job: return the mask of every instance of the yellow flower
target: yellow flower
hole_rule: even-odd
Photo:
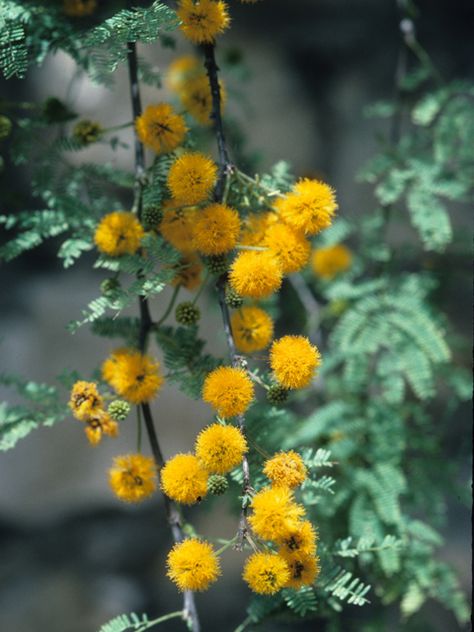
[[[218,0],[179,0],[178,5],[177,14],[182,23],[180,27],[185,37],[196,44],[208,43],[212,43],[217,35],[220,35],[229,26],[230,20],[225,2]]]
[[[159,229],[163,237],[177,249],[181,252],[187,253],[193,251],[194,225],[196,218],[196,209],[192,208],[182,209],[164,208],[163,212],[163,216],[159,226]],[[177,205],[172,200],[166,202],[164,206],[170,206]]]
[[[265,552],[258,552],[251,555],[247,560],[244,569],[243,578],[254,593],[269,595],[274,594],[286,585],[290,578],[290,574],[288,566],[284,558],[275,553]]]
[[[137,118],[135,123],[138,136],[145,145],[153,150],[158,154],[168,153],[175,149],[183,142],[187,129],[184,118],[173,110],[172,106],[166,103],[159,103],[159,104],[147,106],[142,115]]]
[[[223,366],[217,368],[208,374],[204,382],[203,391],[203,399],[208,403],[223,417],[231,417],[242,414],[247,410],[254,396],[254,390],[252,382],[245,371],[240,368],[228,367]]]
[[[278,215],[273,212],[266,212],[264,213],[250,213],[242,222],[242,229],[239,242],[241,245],[252,246],[263,246],[266,232],[269,227],[278,221]]]
[[[194,55],[185,55],[174,59],[169,66],[166,77],[166,82],[170,90],[180,93],[191,78],[203,73],[204,70],[199,58]]]
[[[194,225],[194,246],[201,253],[205,255],[218,255],[229,251],[235,246],[240,230],[240,222],[238,212],[226,205],[217,203],[208,206],[198,213]]]
[[[273,333],[273,322],[270,316],[263,310],[254,306],[248,306],[240,308],[231,315],[231,323],[232,331],[237,349],[244,353],[250,353],[264,349],[270,343]]]
[[[226,425],[215,423],[200,432],[197,438],[195,448],[196,455],[205,469],[209,472],[217,474],[224,474],[228,472],[241,462],[244,454],[248,449],[246,440],[241,431],[234,426]]]
[[[178,587],[182,591],[188,590],[195,591],[203,591],[207,589],[211,583],[215,582],[220,574],[219,560],[213,548],[208,542],[202,541],[196,538],[189,538],[174,545],[167,558],[168,576]]]
[[[270,459],[265,462],[263,472],[270,480],[274,486],[286,486],[292,488],[296,487],[302,484],[307,475],[307,471],[301,456],[291,450],[287,452],[279,452]]]
[[[315,249],[312,256],[312,267],[315,274],[321,278],[330,280],[338,274],[347,270],[352,265],[352,254],[349,248],[342,244]]]
[[[271,253],[263,251],[244,251],[239,254],[232,264],[230,272],[230,283],[234,290],[243,297],[247,297],[259,299],[267,297],[280,288],[282,280],[282,272],[281,267],[278,261]]]
[[[251,505],[253,512],[249,519],[252,528],[257,535],[266,540],[277,540],[285,537],[286,534],[294,529],[304,514],[304,508],[300,505],[294,502],[294,498],[292,492],[286,487],[264,488],[253,497]]]
[[[284,274],[289,274],[298,271],[306,265],[310,256],[311,246],[309,242],[302,233],[293,229],[289,226],[283,223],[277,223],[268,227],[265,236],[264,243],[280,262]]]
[[[142,238],[144,234],[143,228],[134,214],[130,212],[125,212],[114,212],[104,216],[95,231],[94,240],[99,251],[111,256],[119,256],[125,254],[133,254],[138,250]]]
[[[282,557],[285,559],[290,571],[290,576],[285,586],[291,588],[298,589],[306,585],[310,585],[314,583],[320,571],[319,563],[319,559],[317,556],[300,552],[290,554],[282,553]]]
[[[310,343],[306,337],[300,336],[292,336],[288,335],[276,340],[272,345],[270,352],[270,364],[276,379],[284,388],[291,389],[298,389],[303,388],[309,384],[313,378],[316,368],[321,364],[321,358],[318,349]]]
[[[88,417],[97,412],[103,407],[103,400],[98,391],[96,384],[92,382],[78,381],[73,386],[70,396],[69,405],[73,413],[74,417],[82,421],[87,421]]]
[[[143,355],[138,351],[130,349],[119,349],[110,356],[103,364],[102,371],[103,378],[111,385],[120,396],[134,404],[139,404],[150,401],[157,393],[164,381],[159,371],[159,363],[147,355]]]
[[[181,258],[179,263],[176,267],[177,271],[175,276],[172,281],[173,286],[179,285],[191,291],[199,287],[201,280],[201,275],[203,267],[198,257],[194,254],[186,254]]]
[[[168,497],[182,504],[190,505],[201,501],[207,492],[207,485],[208,473],[204,470],[196,456],[189,454],[177,454],[166,463],[162,469],[160,474],[162,490]]]
[[[114,465],[109,472],[109,482],[112,489],[118,498],[126,502],[138,502],[151,495],[156,489],[156,468],[153,459],[139,454],[131,454],[114,458]]]
[[[97,0],[63,0],[63,10],[66,15],[72,17],[81,17],[86,16],[92,14],[96,10],[97,6]]]
[[[283,220],[296,229],[301,230],[307,234],[315,234],[326,228],[331,224],[333,216],[338,207],[336,201],[334,191],[326,184],[322,182],[305,178],[296,183],[293,190],[277,202],[276,206]]]
[[[90,443],[94,446],[98,444],[102,438],[104,434],[114,438],[118,436],[118,425],[107,412],[103,410],[100,410],[90,415],[87,420],[85,430],[86,435]]]
[[[191,78],[181,86],[180,98],[183,106],[188,113],[201,124],[207,126],[212,123],[211,115],[212,111],[212,97],[209,80],[206,74],[201,74]],[[221,102],[221,108],[224,108],[227,97],[224,85],[221,79],[219,83]]]
[[[285,555],[290,555],[298,553],[303,553],[307,555],[314,555],[316,551],[317,534],[311,523],[307,519],[296,524],[281,537],[276,540],[276,541],[280,548],[279,549],[280,554]]]
[[[173,196],[178,203],[184,205],[191,205],[200,203],[207,199],[216,182],[217,174],[217,167],[213,160],[202,153],[196,152],[185,153],[175,160],[170,169],[167,180],[168,186]]]

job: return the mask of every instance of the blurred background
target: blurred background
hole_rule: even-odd
[[[174,586],[163,578],[163,565],[171,542],[158,498],[136,508],[126,508],[111,496],[106,475],[113,456],[135,445],[135,428],[132,418],[116,441],[105,441],[94,450],[86,443],[80,425],[69,419],[55,427],[38,430],[0,457],[0,629],[15,632],[94,632],[108,619],[125,611],[147,612],[151,617],[181,607]],[[264,0],[252,6],[231,2],[233,27],[218,44],[221,62],[239,52],[248,71],[244,82],[223,75],[229,86],[229,113],[239,121],[249,140],[246,151],[260,157],[259,167],[264,169],[283,158],[290,160],[296,174],[318,173],[337,189],[341,214],[352,218],[374,206],[370,187],[355,184],[354,175],[376,149],[376,134],[384,124],[363,117],[363,108],[375,100],[392,97],[399,40],[397,2],[388,0]],[[0,370],[17,373],[40,382],[51,382],[65,368],[76,368],[86,376],[112,348],[104,341],[97,342],[84,328],[72,337],[64,328],[96,294],[104,274],[91,270],[88,256],[66,273],[55,258],[56,244],[52,242],[0,269]],[[131,120],[126,69],[118,69],[113,92],[76,75],[73,61],[62,53],[47,58],[42,68],[29,72],[26,81],[0,81],[0,92],[5,99],[41,101],[52,95],[70,104],[72,109],[109,127]],[[473,77],[474,57],[472,47],[473,6],[471,0],[418,0],[417,35],[445,79]],[[164,456],[191,449],[197,431],[211,418],[207,407],[186,398],[168,384],[154,406]],[[225,558],[223,577],[213,590],[197,598],[203,616],[203,630],[232,630],[240,622],[247,592],[239,578],[241,557],[230,552]],[[456,566],[465,589],[470,591],[470,513],[453,498],[442,556]],[[193,508],[188,516],[208,537],[232,537],[236,519],[221,504],[211,512]],[[449,292],[445,306],[460,334],[470,336],[470,295],[465,274]],[[25,199],[28,183],[25,173],[8,166],[0,177],[3,212]],[[175,56],[192,50],[180,39],[176,52],[156,45],[140,51],[163,71]],[[202,334],[210,340],[209,349],[224,354],[225,341],[214,335],[220,329],[219,316],[211,304]],[[428,608],[429,630],[458,630],[454,618],[435,606]],[[453,442],[468,441],[469,410],[453,421]],[[98,144],[78,155],[77,160],[111,160]],[[132,151],[120,148],[112,158],[118,166],[132,168]],[[142,95],[144,105],[170,96],[145,86]],[[360,619],[360,630],[370,618],[370,605],[349,614]],[[162,310],[168,296],[160,296],[151,309]],[[314,630],[314,624],[307,623],[282,629]],[[182,624],[171,621],[159,629],[179,630]],[[232,107],[233,93],[246,99]],[[466,224],[466,217],[454,217],[453,223]],[[121,136],[125,142],[132,140],[128,131]],[[400,623],[386,629],[400,630]],[[280,630],[274,623],[267,630]]]

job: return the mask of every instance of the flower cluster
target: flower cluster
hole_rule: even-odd
[[[70,396],[69,406],[75,418],[85,423],[85,433],[90,443],[95,446],[99,443],[104,435],[115,437],[118,435],[118,425],[110,413],[104,409],[104,399],[99,393],[96,382],[77,381],[73,386]]]

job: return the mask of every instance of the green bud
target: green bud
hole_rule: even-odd
[[[123,400],[114,400],[109,404],[108,408],[108,412],[113,419],[118,422],[124,421],[130,413],[131,408],[129,403]]]
[[[224,494],[227,490],[228,486],[228,482],[225,476],[215,474],[208,477],[207,488],[209,493],[215,495],[220,495]]]
[[[158,206],[146,206],[143,210],[141,221],[143,227],[145,231],[149,231],[157,228],[161,221],[163,216],[162,209]]]
[[[221,275],[227,272],[228,268],[228,261],[227,257],[224,253],[223,255],[210,256],[204,258],[204,262],[207,268],[211,274],[217,275]]]
[[[240,308],[243,304],[243,299],[231,286],[227,285],[225,291],[225,301],[228,306],[232,308]]]
[[[175,313],[176,321],[180,324],[187,326],[194,325],[200,318],[200,312],[199,308],[192,303],[187,301],[179,304],[176,308]]]
[[[288,396],[288,390],[277,384],[271,385],[267,393],[267,399],[271,404],[276,406],[280,405],[286,401]]]
[[[80,120],[74,127],[72,133],[73,138],[79,142],[84,145],[88,145],[98,141],[103,133],[104,130],[100,124],[94,121],[86,120]]]

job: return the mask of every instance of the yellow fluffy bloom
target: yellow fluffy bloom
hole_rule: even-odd
[[[288,566],[284,558],[275,553],[265,552],[256,552],[247,559],[244,569],[243,578],[254,593],[269,595],[274,594],[286,585],[290,578],[290,574]]]
[[[194,225],[194,246],[201,253],[205,255],[218,255],[232,250],[236,244],[240,229],[240,222],[238,212],[226,205],[216,203],[206,207],[196,215],[196,219]]]
[[[120,456],[115,458],[113,467],[109,470],[109,482],[112,489],[118,498],[126,502],[138,502],[149,496],[155,491],[157,486],[156,479],[157,478],[156,469],[153,459],[139,454],[129,454],[131,455]]]
[[[143,143],[158,154],[168,153],[177,148],[183,142],[187,129],[185,122],[183,117],[175,112],[171,105],[164,103],[147,106],[142,115],[137,118],[135,123],[138,136]]]
[[[168,555],[167,561],[168,571],[167,575],[178,587],[182,591],[188,590],[195,591],[203,591],[207,589],[209,585],[216,581],[220,573],[219,560],[213,548],[208,542],[202,541],[196,538],[190,538],[176,544],[172,549]]]
[[[285,452],[279,452],[270,459],[265,462],[263,472],[274,486],[286,486],[292,488],[301,485],[306,478],[307,474],[307,470],[305,465],[301,456],[292,450]]]
[[[182,23],[180,27],[185,37],[195,44],[212,43],[216,36],[220,35],[229,26],[230,20],[227,9],[226,3],[220,0],[179,0],[177,10],[177,14]]]
[[[252,528],[257,535],[266,540],[277,540],[285,537],[288,532],[294,529],[304,514],[304,508],[300,505],[294,502],[294,498],[292,492],[287,487],[272,487],[263,489],[254,496],[251,504],[253,512],[249,519]]]
[[[296,229],[308,234],[315,234],[330,226],[334,214],[338,207],[333,189],[323,182],[305,178],[296,183],[292,192],[279,200],[276,206],[283,220]]]
[[[278,221],[278,215],[273,212],[267,212],[263,213],[251,213],[245,217],[242,222],[242,229],[239,241],[240,245],[253,246],[263,246],[266,232],[269,227]]]
[[[282,556],[285,560],[290,571],[290,575],[285,587],[287,587],[298,589],[306,585],[310,585],[314,583],[320,571],[319,563],[319,559],[317,556],[305,553],[297,552],[298,553],[286,554],[282,554]]]
[[[263,309],[253,306],[246,306],[240,308],[231,315],[231,323],[232,331],[237,349],[244,353],[250,353],[264,349],[271,341],[273,334],[273,322],[270,316]]]
[[[168,185],[173,197],[179,204],[186,205],[190,205],[197,204],[204,201],[209,197],[210,193],[216,182],[217,176],[217,167],[213,160],[204,154],[197,152],[187,152],[176,159],[169,171],[167,181]]]
[[[98,391],[96,384],[92,382],[78,381],[73,386],[70,396],[69,405],[73,413],[74,417],[82,421],[86,421],[91,415],[97,413],[103,406],[103,400]]]
[[[110,356],[103,364],[102,371],[103,378],[111,385],[120,396],[134,404],[138,404],[149,401],[155,396],[162,385],[164,380],[159,371],[159,363],[149,356],[132,349],[119,349]]]
[[[311,251],[311,246],[309,242],[302,233],[283,223],[278,223],[269,226],[265,234],[264,243],[277,258],[281,265],[284,274],[288,274],[296,272],[305,266],[309,259]]]
[[[144,234],[143,228],[134,214],[130,212],[119,211],[111,213],[103,217],[96,229],[94,239],[96,245],[99,251],[110,256],[119,256],[125,254],[133,254],[138,250],[142,238]]]
[[[282,271],[279,262],[271,253],[264,251],[244,251],[239,254],[232,264],[230,272],[230,283],[234,290],[243,297],[247,297],[259,299],[267,297],[277,290],[281,287],[282,277]]]
[[[182,209],[164,208],[163,212],[163,216],[159,226],[159,229],[163,237],[179,251],[185,253],[193,251],[194,225],[196,218],[196,209],[192,208]],[[171,206],[175,203],[172,200],[167,202],[165,206]]]
[[[273,342],[270,352],[270,364],[276,379],[285,389],[298,389],[306,387],[312,381],[316,368],[321,364],[321,358],[317,347],[313,346],[306,337],[300,336],[293,336],[287,335]]]
[[[201,431],[196,440],[195,449],[196,455],[206,470],[211,473],[220,474],[224,474],[228,472],[241,462],[244,454],[248,449],[246,440],[241,431],[234,426],[226,425],[226,426],[216,423]]]
[[[203,399],[208,403],[216,410],[218,414],[225,418],[243,414],[249,406],[254,396],[254,388],[252,383],[246,372],[242,368],[226,367],[222,366],[217,368],[207,375],[203,388]]]
[[[176,267],[177,271],[175,276],[172,281],[173,286],[179,285],[191,291],[199,287],[201,280],[201,275],[203,267],[198,257],[194,254],[186,254],[181,258],[179,263]]]
[[[209,126],[212,122],[211,116],[212,110],[212,97],[209,80],[206,74],[201,74],[191,78],[182,84],[180,95],[181,103],[187,112],[202,125]],[[223,82],[219,81],[221,104],[222,109],[225,105],[227,96]]]
[[[170,90],[180,93],[186,85],[190,79],[203,73],[204,69],[198,57],[194,55],[185,55],[179,57],[172,61],[168,68],[166,76],[166,83]]]
[[[87,424],[84,430],[89,441],[93,446],[97,445],[101,440],[104,435],[107,435],[114,438],[118,436],[118,425],[107,412],[103,410],[99,410],[91,415],[87,420]]]
[[[162,490],[168,497],[182,504],[190,505],[201,501],[207,492],[207,484],[208,474],[201,465],[197,457],[191,454],[177,454],[167,462],[162,469],[160,474]]]
[[[307,519],[294,525],[294,527],[288,530],[282,537],[277,539],[280,554],[285,555],[290,555],[298,553],[309,555],[314,555],[316,552],[317,534],[312,524]]]
[[[349,269],[352,263],[352,254],[349,248],[342,244],[315,249],[312,256],[312,267],[315,274],[321,278],[330,280],[340,273]]]
[[[96,10],[97,6],[97,0],[63,0],[63,10],[66,15],[72,17],[81,17],[90,15]]]

